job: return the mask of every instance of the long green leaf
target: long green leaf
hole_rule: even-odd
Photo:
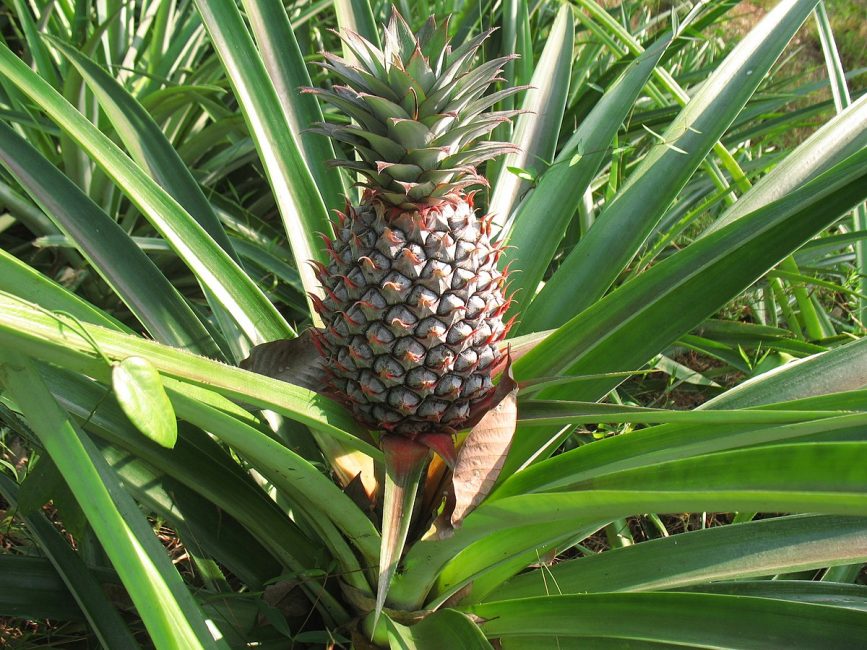
[[[823,581],[783,579],[779,580],[760,580],[716,583],[692,586],[681,590],[693,593],[708,593],[741,596],[751,596],[833,606],[856,610],[867,613],[867,589],[864,585],[831,583]]]
[[[405,546],[421,477],[430,460],[430,450],[422,445],[401,436],[384,436],[380,443],[385,454],[385,483],[383,493],[383,506],[382,531],[379,558],[379,572],[373,621],[374,630],[382,612],[392,581]]]
[[[176,290],[148,257],[134,244],[123,230],[71,181],[7,125],[0,122],[0,161],[13,174],[59,229],[74,241],[83,255],[154,337],[169,344],[218,356],[218,349],[205,328]]]
[[[162,517],[176,530],[190,552],[208,553],[227,567],[238,567],[244,576],[259,585],[279,574],[281,568],[300,575],[316,570],[317,561],[300,562],[298,558],[315,553],[317,549],[288,524],[284,515],[276,515],[273,509],[252,528],[250,533],[239,527],[235,518],[223,512],[209,501],[148,463],[111,445],[100,441],[97,445],[108,463],[143,507]],[[339,620],[345,620],[346,616],[339,604],[315,579],[300,586],[307,592],[311,603],[327,615],[332,615]],[[269,534],[263,534],[262,529],[270,524],[275,527]],[[262,557],[250,558],[249,554],[260,552]],[[253,516],[252,512],[244,518],[246,522]],[[183,462],[188,465],[192,462],[187,457]],[[253,510],[263,512],[261,505]],[[273,558],[281,562],[276,567]]]
[[[61,85],[55,64],[40,37],[39,30],[28,8],[23,0],[14,0],[15,14],[22,26],[28,47],[33,61],[34,69],[55,88],[59,89]]]
[[[851,648],[867,644],[867,614],[842,608],[761,598],[689,593],[641,593],[637,594],[592,594],[580,596],[556,596],[513,600],[472,606],[468,612],[483,619],[482,629],[488,637],[537,635],[583,637],[592,648],[595,638],[633,639],[696,648],[720,648],[750,650],[775,650],[786,647],[804,649]]]
[[[227,414],[176,391],[169,391],[180,416],[217,436],[247,458],[261,473],[288,494],[302,497],[314,506],[309,516],[328,516],[360,550],[368,562],[375,563],[379,554],[378,535],[373,525],[361,510],[334,483],[307,461],[261,432]]]
[[[621,371],[640,366],[653,354],[699,323],[750,284],[814,233],[833,222],[842,212],[863,200],[867,194],[867,152],[865,148],[786,197],[735,222],[720,231],[698,241],[660,263],[578,315],[515,363],[514,372],[519,381],[528,377]],[[507,464],[507,471],[514,469],[538,451],[552,435],[543,430],[539,435],[516,436]],[[565,397],[569,399],[598,399],[619,382],[616,378],[583,383],[564,394],[555,387],[542,392],[543,397]]]
[[[368,0],[334,0],[333,2],[338,24],[341,30],[350,30],[362,36],[377,47],[380,47],[379,33],[370,4]],[[352,61],[356,60],[350,49],[344,46],[343,52],[346,59]]]
[[[382,459],[381,451],[349,432],[360,430],[345,410],[330,400],[304,388],[252,373],[153,342],[94,326],[77,323],[60,314],[52,314],[11,296],[0,294],[0,340],[31,355],[107,381],[110,369],[105,360],[119,361],[129,356],[140,356],[151,362],[163,375],[204,387],[261,408],[268,408],[336,437],[347,446],[362,451],[372,458]]]
[[[126,489],[144,510],[165,521],[183,539],[194,540],[195,548],[189,551],[205,556],[211,557],[247,584],[260,588],[269,580],[286,568],[294,571],[298,565],[292,562],[288,549],[278,556],[271,552],[271,544],[266,545],[247,530],[231,515],[148,462],[109,443],[98,437],[94,442],[105,459],[123,483]],[[285,537],[284,544],[294,544],[300,537],[296,534]],[[278,525],[275,529],[285,533],[287,527]],[[273,515],[262,523],[274,523]],[[293,555],[301,555],[297,547],[293,547]],[[100,430],[94,427],[94,432],[99,436]]]
[[[260,0],[244,0],[244,8],[264,63],[295,139],[299,143],[302,156],[316,183],[323,201],[329,210],[344,209],[346,193],[338,168],[326,164],[336,156],[330,140],[308,130],[312,125],[323,120],[320,104],[313,95],[300,93],[299,88],[312,86],[302,54],[285,10],[282,4]]]
[[[531,87],[520,109],[526,112],[517,117],[511,142],[520,148],[518,152],[507,154],[502,162],[487,211],[494,216],[494,220],[501,228],[508,222],[513,209],[527,189],[528,183],[507,168],[518,168],[529,171],[535,177],[553,160],[568,93],[574,42],[574,20],[571,7],[565,3],[560,8],[530,82]]]
[[[591,535],[604,526],[606,522],[598,522],[576,529],[572,522],[562,521],[546,525],[542,531],[536,524],[501,531],[495,536],[464,548],[442,567],[428,596],[426,607],[436,607],[451,598],[463,603],[482,602],[488,594],[497,593],[505,580],[526,570],[528,566],[539,564],[547,556],[560,548],[568,548]]]
[[[867,460],[867,442],[837,442],[776,445],[716,453],[612,473],[571,483],[573,492],[524,494],[486,501],[470,514],[452,537],[442,540],[425,540],[415,545],[405,557],[400,594],[407,604],[420,605],[444,566],[471,544],[480,544],[506,530],[537,525],[539,541],[549,539],[548,527],[568,522],[576,532],[586,526],[644,512],[734,511],[811,512],[867,516],[867,475],[860,468]]]
[[[635,431],[627,436],[615,436],[569,451],[531,466],[513,475],[491,495],[491,499],[532,492],[547,492],[583,480],[629,468],[650,467],[662,462],[693,457],[721,451],[802,439],[814,439],[819,436],[839,434],[843,436],[852,431],[859,431],[867,420],[864,414],[853,414],[810,422],[773,426],[722,424],[697,426],[690,424],[668,424]]]
[[[391,650],[424,650],[436,648],[447,648],[451,650],[493,650],[477,625],[464,614],[452,609],[445,609],[436,612],[419,623],[408,627],[387,619],[389,643]]]
[[[181,436],[178,445],[170,451],[150,443],[136,432],[120,410],[116,400],[107,395],[104,387],[86,378],[45,365],[40,372],[57,400],[67,411],[86,424],[87,430],[117,448],[145,461],[157,473],[161,472],[177,481],[172,488],[178,490],[178,483],[187,486],[253,531],[264,545],[289,566],[309,565],[313,563],[316,549],[261,491],[209,436],[185,426],[180,427]],[[267,437],[260,431],[247,424],[241,431],[252,440],[247,445],[255,445],[257,438]],[[198,409],[211,408],[202,400],[196,400]],[[189,410],[181,403],[177,407],[185,416]],[[224,413],[238,424],[243,421]],[[281,445],[268,438],[276,448]]]
[[[717,410],[705,409],[692,411],[656,409],[589,402],[572,402],[556,400],[527,400],[522,402],[519,420],[525,426],[610,423],[656,424],[660,423],[679,422],[695,424],[785,424],[844,415],[845,411],[797,411],[793,410],[779,411],[742,409]]]
[[[660,349],[672,339],[673,330],[685,331],[701,322],[694,316],[701,312],[701,320],[747,286],[780,259],[818,230],[829,224],[849,207],[861,201],[867,194],[867,149],[863,149],[828,171],[777,201],[700,240],[662,262],[597,303],[551,335],[515,363],[515,373],[519,380],[529,375],[552,376],[562,372],[577,374],[587,365],[594,372],[626,370],[613,364],[612,352],[620,360],[632,355],[635,347],[649,352]],[[636,341],[633,347],[618,342],[620,352],[611,342],[621,330],[627,330]],[[588,364],[584,359],[604,347],[606,362]],[[676,298],[676,310],[666,302]],[[712,286],[707,280],[711,277],[718,279]],[[646,359],[634,359],[633,367]]]
[[[832,26],[824,2],[820,2],[816,7],[815,16],[825,60],[835,107],[838,113],[842,113],[851,105],[852,101],[839,51],[836,46]],[[859,275],[858,288],[863,297],[867,292],[867,248],[862,240],[855,244],[856,266]],[[867,205],[862,204],[856,208],[853,217],[855,230],[863,232],[867,229]],[[867,298],[861,297],[859,301],[858,317],[862,323],[867,317]]]
[[[671,589],[714,581],[763,576],[867,560],[867,518],[813,515],[769,519],[717,527],[675,535],[556,564],[545,570],[515,577],[489,596],[488,601],[546,595],[546,585],[556,584],[561,594],[594,592],[637,591]]]
[[[201,188],[150,114],[105,70],[64,41],[49,37],[51,42],[74,66],[94,94],[132,158],[144,170],[183,207],[236,264],[240,264],[240,260],[214,210],[205,197]],[[249,347],[244,334],[238,327],[230,313],[226,311],[205,287],[205,293],[222,327],[223,338],[227,341],[235,361],[245,357]],[[168,6],[158,13],[158,25],[163,28],[167,20]],[[158,33],[153,33],[151,42],[152,47],[161,42]],[[155,62],[150,60],[151,68]]]
[[[216,214],[196,181],[149,113],[113,78],[102,68],[71,45],[56,38],[49,38],[49,42],[71,62],[94,94],[114,127],[116,132],[136,163],[150,174],[202,227],[237,263],[238,259]]]
[[[257,51],[235,3],[210,0],[196,0],[196,5],[237,97],[258,152],[270,181],[303,285],[308,292],[318,293],[319,284],[309,260],[325,261],[325,254],[320,245],[318,233],[330,234],[332,230],[323,200],[302,157],[286,115],[260,55]]]
[[[512,283],[519,303],[523,306],[529,304],[579,205],[583,195],[606,156],[611,140],[628,113],[666,48],[668,41],[662,39],[632,63],[610,87],[594,109],[586,118],[571,137],[550,168],[542,173],[536,185],[517,208],[511,230],[503,237],[513,248],[504,248],[502,261],[517,271],[513,276]],[[530,330],[522,325],[521,329]]]
[[[863,148],[867,145],[867,94],[848,108],[827,122],[797,147],[735,203],[705,231],[705,235],[718,230],[724,226],[779,198]]]
[[[109,315],[100,310],[5,251],[0,248],[0,291],[14,294],[50,310],[64,311],[83,321],[120,331],[131,333],[128,329]]]

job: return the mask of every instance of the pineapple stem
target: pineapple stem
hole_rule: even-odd
[[[385,435],[380,443],[385,456],[385,483],[383,509],[382,536],[379,569],[379,578],[373,624],[374,630],[384,606],[388,591],[404,547],[410,524],[415,499],[422,473],[430,458],[430,448],[399,435]]]

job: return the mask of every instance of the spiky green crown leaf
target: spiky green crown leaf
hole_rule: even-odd
[[[350,30],[340,35],[359,63],[354,65],[331,53],[324,53],[326,61],[321,64],[343,82],[328,89],[306,88],[351,118],[354,123],[349,125],[318,123],[313,130],[349,145],[356,151],[360,160],[337,160],[333,163],[359,172],[368,180],[363,184],[386,202],[411,209],[421,204],[436,204],[445,197],[471,185],[485,184],[485,180],[476,171],[476,164],[515,149],[512,144],[479,140],[504,121],[508,121],[517,111],[485,111],[504,98],[526,87],[515,87],[484,95],[491,84],[502,79],[498,76],[510,56],[495,59],[473,68],[473,56],[493,30],[488,31],[452,50],[447,37],[448,20],[438,25],[432,16],[415,35],[403,18],[394,10],[385,31],[383,50]]]

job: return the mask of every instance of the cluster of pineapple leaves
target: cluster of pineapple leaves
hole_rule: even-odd
[[[357,196],[356,179],[327,163],[341,152],[307,127],[318,121],[346,122],[297,89],[333,83],[315,62],[343,46],[331,29],[350,29],[375,42],[392,5],[379,1],[161,0],[8,0],[0,6],[0,633],[21,644],[68,641],[107,648],[386,647],[396,648],[859,647],[867,645],[867,342],[862,339],[867,308],[867,104],[863,54],[837,51],[833,0],[766,2],[428,1],[396,4],[415,28],[431,15],[446,17],[455,44],[497,26],[479,60],[516,53],[498,86],[531,85],[494,108],[526,111],[491,135],[520,149],[483,167],[490,188],[475,197],[480,212],[492,212],[516,292],[513,371],[519,387],[517,432],[495,490],[448,536],[428,528],[440,505],[421,494],[379,628],[370,626],[379,563],[381,450],[340,405],[310,390],[239,369],[252,345],[295,335],[316,322],[308,294],[318,286],[309,260],[326,261],[320,234],[333,231],[329,214]],[[424,479],[430,489],[445,475],[436,460]]]

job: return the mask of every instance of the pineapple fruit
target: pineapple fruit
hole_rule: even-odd
[[[347,405],[359,421],[372,429],[413,438],[421,434],[450,433],[471,423],[492,404],[492,375],[502,367],[503,356],[498,345],[510,328],[502,319],[509,303],[504,294],[505,274],[496,268],[501,248],[490,241],[490,219],[476,217],[470,187],[486,184],[474,166],[514,148],[510,144],[479,140],[516,112],[484,112],[499,100],[522,89],[517,87],[484,95],[510,57],[503,57],[472,68],[473,56],[491,32],[484,33],[453,51],[447,44],[447,21],[437,25],[432,17],[416,35],[395,10],[386,28],[383,50],[351,31],[341,35],[358,65],[326,52],[323,65],[343,83],[328,89],[304,88],[337,108],[353,121],[345,126],[321,122],[313,128],[355,152],[358,158],[332,161],[362,176],[363,198],[339,216],[334,240],[325,239],[331,261],[316,266],[324,297],[313,299],[325,326],[313,338],[323,357],[331,393]]]

